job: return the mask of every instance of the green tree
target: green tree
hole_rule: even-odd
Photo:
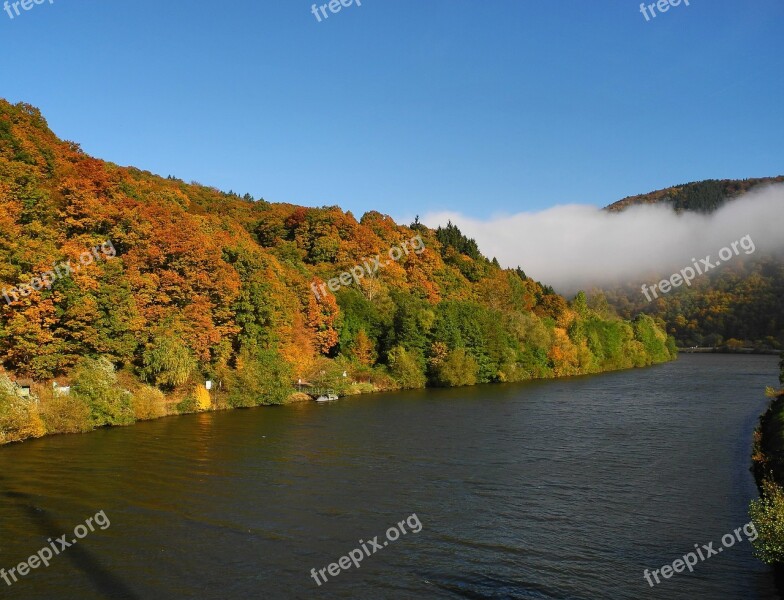
[[[390,370],[392,376],[402,388],[407,389],[423,388],[426,384],[426,379],[423,368],[413,354],[401,346],[397,346],[390,351],[388,358]]]
[[[290,368],[274,350],[260,350],[255,353],[243,352],[239,358],[237,368],[231,375],[229,379],[229,392],[228,403],[234,407],[250,407],[262,405],[276,405],[283,404],[292,392]]]
[[[443,247],[442,251],[446,257],[445,250],[451,247],[461,254],[466,255],[475,260],[479,260],[482,256],[474,239],[467,238],[456,225],[452,224],[451,219],[445,228],[440,226],[436,231],[436,237]]]
[[[170,335],[156,337],[143,354],[143,367],[140,371],[142,378],[163,388],[172,389],[186,383],[196,367],[196,362],[191,351],[181,341]]]
[[[784,489],[770,480],[763,481],[761,498],[751,502],[750,509],[750,514],[758,535],[757,539],[753,541],[755,555],[763,561],[769,564],[784,563]]]
[[[129,425],[135,421],[131,393],[119,387],[117,378],[113,364],[105,356],[98,359],[83,358],[77,364],[72,377],[71,393],[86,403],[90,410],[90,416],[91,424],[95,427],[100,427],[106,425]]]
[[[406,293],[394,292],[392,296],[395,306],[395,311],[388,343],[390,349],[395,346],[402,346],[407,350],[423,353],[427,344],[428,329],[432,321],[432,313],[429,306],[426,302]]]
[[[583,291],[579,291],[572,302],[571,305],[573,309],[582,318],[586,318],[588,310],[588,306],[586,296]]]
[[[467,386],[476,384],[479,367],[475,359],[462,348],[457,348],[449,353],[444,361],[434,367],[434,383],[441,387],[448,387]]]
[[[367,299],[358,291],[354,288],[343,288],[336,296],[342,317],[339,330],[339,338],[340,350],[345,353],[350,351],[354,344],[360,331],[364,331],[375,342],[382,338],[383,332],[389,328],[389,320],[385,323],[383,318],[375,304]]]

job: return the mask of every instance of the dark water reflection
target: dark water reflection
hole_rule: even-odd
[[[748,470],[751,432],[766,402],[761,391],[776,381],[776,360],[771,357],[686,355],[676,363],[643,370],[553,382],[391,394],[348,399],[326,406],[308,405],[188,416],[78,436],[56,437],[0,449],[0,567],[11,568],[56,537],[103,509],[112,525],[94,533],[9,588],[0,580],[3,598],[148,598],[486,598],[511,599],[682,598],[776,599],[771,573],[752,558],[746,541],[651,590],[641,575],[644,568],[656,569],[691,550],[694,544],[716,540],[747,522],[746,503],[756,492]],[[318,588],[309,573],[334,561],[414,512],[424,525],[421,533],[407,535]]]

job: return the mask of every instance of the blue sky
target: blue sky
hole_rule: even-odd
[[[276,201],[312,205],[337,204],[359,215],[370,209],[401,217],[449,210],[476,217],[536,210],[571,202],[603,205],[628,195],[704,178],[738,178],[784,174],[784,37],[782,0],[692,0],[646,22],[636,2],[493,0],[363,0],[318,23],[307,0],[180,1],[48,0],[13,19],[0,11],[0,95],[13,102],[26,101],[41,108],[54,131],[97,157]]]

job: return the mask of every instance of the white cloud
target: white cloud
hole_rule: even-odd
[[[421,219],[424,224],[433,227],[452,221],[469,237],[475,238],[484,256],[497,257],[503,267],[521,266],[528,276],[554,286],[560,293],[571,293],[577,290],[642,280],[650,273],[667,275],[691,264],[693,258],[699,259],[710,255],[715,259],[720,249],[749,234],[756,245],[755,256],[774,253],[784,249],[784,184],[757,189],[727,204],[711,215],[691,213],[676,214],[669,206],[657,205],[636,206],[619,213],[612,213],[589,206],[573,204],[557,206],[543,211],[493,217],[484,221],[449,212],[431,213]]]

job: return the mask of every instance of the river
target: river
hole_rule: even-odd
[[[176,417],[82,435],[50,437],[0,449],[0,568],[11,569],[52,541],[60,553],[8,586],[0,579],[2,598],[81,600],[100,598],[176,599],[314,598],[627,599],[777,598],[771,572],[752,557],[750,542],[744,540],[652,588],[642,575],[747,524],[747,503],[757,493],[749,469],[751,433],[766,404],[763,387],[776,384],[776,358],[759,356],[684,355],[676,362],[650,368],[586,377],[508,385],[382,394],[349,398],[327,405],[306,404]],[[318,573],[357,547],[361,562],[324,582]],[[54,540],[64,534],[70,544],[75,528],[100,511],[78,542],[65,549]],[[407,533],[392,542],[385,532],[408,517]],[[381,550],[358,550],[377,535]]]

